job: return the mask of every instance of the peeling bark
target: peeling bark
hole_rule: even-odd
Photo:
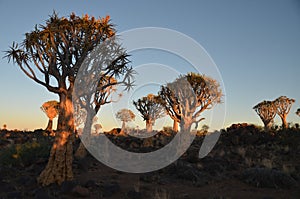
[[[46,186],[50,184],[55,183],[61,184],[63,181],[72,180],[73,178],[72,164],[73,160],[73,150],[74,130],[73,107],[71,95],[67,96],[61,93],[60,98],[60,113],[58,121],[58,129],[60,129],[56,134],[54,142],[50,152],[50,156],[46,168],[42,172],[38,178],[38,182],[43,186]]]

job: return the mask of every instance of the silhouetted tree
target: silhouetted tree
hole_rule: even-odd
[[[127,65],[130,62],[124,57],[117,67],[117,63],[114,64],[115,66],[112,71],[108,71],[111,73],[103,73],[103,71],[100,72],[100,77],[90,77],[90,75],[94,75],[95,71],[89,69],[89,71],[82,71],[82,73],[87,73],[87,77],[83,74],[79,78],[84,81],[83,85],[80,85],[79,90],[75,92],[77,96],[75,97],[79,104],[80,108],[87,112],[86,116],[84,119],[84,127],[81,135],[81,139],[88,143],[89,141],[92,125],[96,115],[99,111],[102,105],[104,105],[113,102],[111,98],[112,93],[116,92],[116,85],[125,85],[125,90],[132,85],[127,82],[131,76],[132,69]],[[87,155],[85,147],[82,142],[81,142],[75,154],[76,158],[83,158]],[[112,76],[119,77],[124,74],[124,77],[118,81]]]
[[[45,130],[50,131],[52,132],[53,120],[59,113],[59,102],[58,102],[55,100],[50,100],[52,101],[48,101],[44,103],[42,103],[44,104],[40,107],[42,111],[46,114],[49,119],[48,124]]]
[[[263,101],[254,106],[253,108],[259,116],[263,122],[265,127],[265,130],[269,130],[272,127],[274,118],[275,117],[277,112],[274,103],[271,101]]]
[[[72,13],[68,18],[60,17],[54,12],[45,23],[47,24],[36,26],[32,32],[26,33],[24,41],[19,45],[14,43],[6,53],[7,58],[17,64],[24,73],[31,79],[37,83],[45,87],[51,92],[58,94],[60,103],[56,137],[50,152],[50,157],[47,165],[38,178],[38,182],[44,185],[56,182],[60,184],[66,180],[71,180],[73,177],[72,165],[73,157],[73,144],[75,127],[74,125],[72,95],[75,79],[80,68],[83,62],[94,49],[109,38],[115,36],[115,30],[108,17],[96,19],[87,15],[80,17]],[[114,71],[115,62],[102,69],[104,74]],[[119,60],[123,59],[126,55],[119,57]]]
[[[300,118],[300,108],[298,108],[296,112],[296,113]]]
[[[146,128],[147,132],[152,132],[152,125],[154,125],[155,121],[160,118],[164,116],[165,116],[165,109],[162,103],[162,99],[158,96],[151,94],[147,95],[147,96],[137,100],[138,101],[133,101],[133,103],[136,108],[141,114],[141,115],[146,122]]]
[[[163,100],[167,112],[173,120],[180,123],[180,127],[182,132],[190,132],[191,125],[195,123],[197,128],[200,121],[205,118],[199,118],[204,110],[210,109],[216,104],[221,103],[222,93],[219,83],[215,80],[211,78],[204,75],[193,73],[187,74],[178,78],[173,82],[161,87],[159,95]]]
[[[169,116],[170,116],[173,121],[173,130],[174,132],[178,132],[178,124],[180,123],[181,117],[181,113],[180,104],[177,97],[176,97],[175,93],[171,91],[168,87],[164,86],[162,86],[161,89],[161,91],[159,91],[159,96],[165,101],[164,104],[165,107]]]
[[[285,96],[281,96],[274,100],[274,104],[276,108],[277,112],[277,113],[280,117],[282,121],[282,128],[288,128],[288,124],[286,120],[292,106],[292,104],[296,101],[293,99],[289,98]]]
[[[121,109],[121,110],[117,112],[116,117],[118,119],[122,121],[122,126],[120,134],[124,134],[126,125],[126,123],[134,120],[135,119],[135,115],[131,110],[127,109]]]

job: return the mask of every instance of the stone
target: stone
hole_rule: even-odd
[[[120,187],[118,183],[115,182],[111,183],[103,184],[102,187],[101,185],[103,193],[103,197],[110,197],[116,193],[116,192],[120,191]]]
[[[86,188],[79,185],[75,186],[72,190],[72,192],[75,196],[84,197],[89,197],[90,193],[89,189]]]

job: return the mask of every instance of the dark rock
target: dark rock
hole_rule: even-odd
[[[77,184],[73,181],[64,181],[61,185],[61,192],[64,194],[70,193],[75,187],[76,185]]]
[[[136,192],[135,190],[131,190],[127,192],[127,195],[128,199],[139,199],[143,198],[141,192]]]
[[[91,194],[90,193],[89,189],[86,188],[79,185],[75,186],[72,190],[72,193],[76,196],[83,197],[87,197]]]
[[[140,177],[140,180],[144,182],[150,183],[157,182],[160,180],[161,176],[157,175],[159,174],[153,173],[144,173],[146,174],[142,174]]]
[[[93,189],[97,188],[98,186],[94,180],[89,180],[85,183],[85,187]]]
[[[46,199],[50,199],[50,197],[47,189],[45,188],[40,188],[36,190],[35,193],[35,198],[38,199],[42,199],[40,198]]]
[[[103,193],[103,197],[109,197],[113,195],[117,192],[120,191],[120,187],[118,183],[114,182],[112,183],[104,184],[101,186]]]
[[[22,193],[17,191],[13,192],[11,192],[7,194],[7,197],[13,199],[17,199],[22,198]]]
[[[245,170],[242,174],[240,179],[244,182],[251,185],[261,188],[279,188],[288,189],[297,186],[297,182],[290,176],[280,171],[266,168],[252,168]]]

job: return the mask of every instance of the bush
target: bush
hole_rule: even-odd
[[[47,142],[43,141],[44,142],[40,142],[32,141],[34,142],[29,142],[22,144],[16,144],[9,147],[0,152],[0,163],[1,165],[12,166],[27,166],[33,163],[38,159],[43,158],[47,158],[49,155],[51,145]]]

